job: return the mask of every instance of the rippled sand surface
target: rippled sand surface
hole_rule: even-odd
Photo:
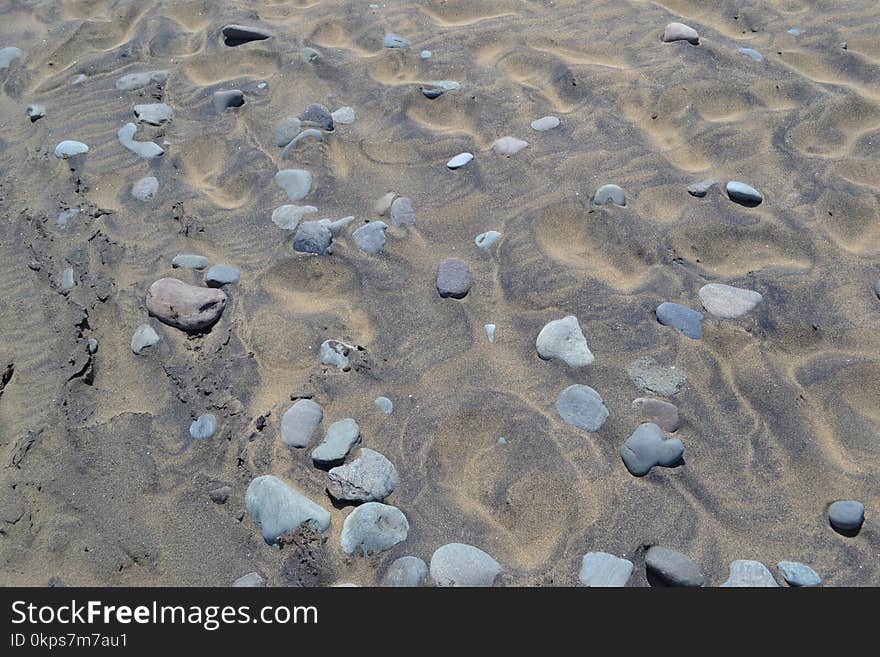
[[[875,1],[573,1],[457,0],[410,2],[275,1],[11,1],[0,7],[0,45],[24,51],[0,76],[0,364],[15,366],[0,398],[0,584],[45,585],[52,577],[72,585],[226,585],[251,570],[280,585],[284,552],[266,546],[244,509],[244,490],[255,475],[275,474],[330,510],[333,518],[322,564],[322,583],[376,584],[393,558],[410,554],[426,559],[444,542],[472,543],[493,555],[505,567],[500,584],[575,585],[582,554],[600,549],[636,561],[634,585],[645,585],[643,547],[657,544],[683,551],[702,566],[711,584],[724,582],[733,559],[757,559],[775,570],[780,559],[807,562],[831,585],[880,585],[880,431],[880,303],[872,288],[880,273],[880,7]],[[338,539],[348,508],[333,508],[324,491],[327,475],[279,441],[280,416],[303,391],[325,406],[325,422],[355,417],[365,442],[395,463],[401,480],[388,502],[404,510],[411,527],[407,541],[370,559],[343,557]],[[291,235],[271,222],[271,211],[288,200],[272,178],[280,168],[307,168],[316,180],[307,202],[323,217],[377,220],[373,203],[389,190],[413,199],[415,227],[390,229],[384,255],[372,256],[355,249],[350,226],[323,258],[293,252]],[[617,450],[641,421],[630,402],[643,395],[627,377],[626,366],[643,355],[687,371],[687,382],[671,399],[679,408],[686,463],[635,479],[624,467]],[[242,269],[223,317],[209,334],[195,339],[148,318],[143,298],[152,281],[170,275],[201,285],[202,274],[170,267],[178,253],[197,253]],[[739,320],[706,319],[700,341],[657,323],[653,309],[665,300],[700,309],[698,290],[711,281],[757,290],[764,301]],[[354,108],[358,119],[281,160],[274,127],[313,102]],[[577,315],[596,361],[582,370],[538,358],[534,338],[547,321]],[[159,160],[143,161],[116,141],[135,104],[162,100],[175,110],[171,123],[137,130],[166,149]],[[591,435],[562,421],[554,406],[558,393],[575,382],[596,388],[611,413],[601,430]],[[764,204],[746,209],[716,190],[700,200],[687,194],[687,185],[709,177],[742,180],[763,191]],[[468,262],[475,282],[465,300],[441,299],[434,288],[437,264],[447,256]],[[868,518],[858,537],[842,537],[828,528],[826,506],[838,498],[864,501]],[[321,366],[317,349],[328,338],[364,347],[350,372]],[[268,29],[275,37],[230,49],[219,33],[230,22]],[[170,71],[168,82],[125,93],[113,85],[124,74],[162,69]],[[75,171],[52,154],[61,139],[85,141],[91,151]],[[699,30],[701,45],[660,42],[664,26],[676,20]],[[605,182],[625,188],[628,205],[592,208],[591,195]],[[212,440],[190,440],[188,423],[206,411],[217,415],[219,430]],[[136,326],[149,321],[162,337],[138,357],[128,347]],[[241,89],[246,104],[217,115],[210,99],[217,89]],[[159,178],[157,198],[145,204],[130,197],[131,184],[149,174]],[[510,159],[492,153],[492,141],[507,134],[530,142]],[[455,79],[462,88],[429,101],[420,84]],[[529,124],[545,114],[560,117],[559,128],[537,133]],[[475,236],[492,229],[503,235],[488,251],[474,246]],[[469,166],[450,172],[445,162],[464,150],[476,154]],[[413,41],[403,51],[382,48],[386,31]],[[233,489],[226,505],[213,504],[207,492],[225,483]],[[31,103],[45,104],[47,116],[32,124],[24,110]],[[381,394],[394,400],[394,413],[386,417],[372,403]],[[60,283],[66,267],[74,268],[75,287],[65,294]],[[82,211],[60,227],[58,213],[74,206]],[[100,343],[90,363],[84,347],[89,337]],[[302,60],[303,46],[319,52],[317,63]],[[495,344],[486,341],[485,323],[497,324]],[[760,51],[763,63],[742,55],[740,46]]]

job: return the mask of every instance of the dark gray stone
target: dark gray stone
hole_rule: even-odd
[[[216,288],[229,284],[235,284],[239,282],[240,278],[240,270],[229,265],[223,264],[218,264],[211,267],[207,272],[205,276],[205,281],[208,286]]]
[[[744,183],[736,181],[729,181],[726,186],[726,190],[730,199],[742,205],[749,207],[754,207],[762,203],[763,197],[759,191],[752,187]]]
[[[700,339],[702,335],[702,322],[704,318],[703,314],[699,312],[678,304],[669,302],[664,302],[659,305],[656,310],[657,319],[661,324],[674,327],[687,337],[694,339]]]
[[[678,438],[667,439],[659,426],[653,423],[644,423],[637,428],[620,449],[620,454],[629,472],[635,476],[643,476],[649,472],[651,468],[657,465],[670,467],[680,462],[683,454],[684,448],[682,442]]]
[[[356,245],[360,250],[374,255],[380,253],[383,249],[387,241],[385,234],[388,228],[387,224],[381,221],[373,221],[360,227],[352,233],[352,238]]]
[[[665,547],[653,546],[646,552],[645,561],[649,582],[653,585],[684,587],[702,587],[705,583],[705,576],[697,564],[680,552]]]
[[[780,561],[777,565],[782,573],[785,580],[791,587],[816,587],[821,586],[822,582],[821,578],[813,569],[806,565],[799,562],[785,561]]]
[[[240,107],[245,104],[245,96],[242,90],[235,89],[230,90],[221,90],[215,91],[212,97],[213,108],[217,114],[221,114],[227,109]]]
[[[436,283],[436,287],[440,297],[447,298],[462,299],[467,295],[472,285],[472,278],[470,270],[467,264],[461,260],[456,258],[446,258],[439,264]]]
[[[847,500],[843,501],[837,501],[831,504],[828,511],[829,520],[832,527],[838,532],[846,535],[850,535],[858,532],[861,528],[864,521],[865,513],[865,508],[862,503],[854,500]]]
[[[329,228],[319,221],[305,221],[300,224],[295,234],[293,245],[295,251],[320,255],[324,255],[332,243],[333,236]]]
[[[269,39],[274,36],[271,32],[258,28],[232,24],[234,25],[228,25],[222,28],[222,33],[225,45],[231,47],[237,47],[247,43]]]
[[[309,105],[299,116],[300,121],[304,124],[311,125],[328,132],[334,130],[334,122],[330,110],[322,104],[315,103]]]

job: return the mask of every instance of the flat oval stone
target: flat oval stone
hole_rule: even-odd
[[[231,47],[237,47],[247,43],[268,39],[274,37],[271,32],[259,28],[233,24],[222,27],[222,32],[225,45]]]
[[[390,205],[390,214],[391,222],[394,227],[410,226],[415,224],[415,214],[413,209],[411,200],[406,197],[396,197]]]
[[[605,184],[597,190],[593,198],[593,204],[597,206],[604,206],[609,201],[619,206],[626,206],[626,198],[624,190],[620,186],[613,184]]]
[[[217,426],[216,417],[212,414],[203,414],[190,424],[189,430],[190,436],[195,439],[209,439],[215,434]]]
[[[656,310],[656,314],[658,322],[664,325],[673,327],[677,329],[686,336],[693,339],[699,339],[702,335],[702,322],[704,318],[703,314],[681,305],[669,302],[664,302],[659,305]]]
[[[133,110],[136,118],[140,122],[158,126],[173,120],[173,111],[171,107],[164,103],[150,103],[148,104],[141,104],[135,105]]]
[[[744,183],[736,181],[729,181],[726,186],[726,190],[730,199],[748,207],[754,207],[761,204],[763,200],[763,196],[754,188]]]
[[[278,207],[273,212],[271,216],[271,221],[280,228],[287,230],[295,230],[304,216],[307,214],[317,213],[318,209],[313,206],[303,206],[286,204]]]
[[[301,127],[301,122],[299,118],[293,117],[287,117],[277,125],[275,133],[276,145],[282,148],[286,146],[299,134]]]
[[[728,579],[720,586],[727,587],[765,588],[774,587],[779,587],[779,585],[765,565],[757,561],[751,560],[735,560],[730,565],[730,574]]]
[[[711,189],[718,184],[718,180],[713,178],[709,178],[702,181],[689,185],[687,189],[688,193],[695,197],[701,198],[706,196]]]
[[[311,457],[316,466],[325,468],[340,465],[353,447],[361,441],[358,424],[352,419],[348,418],[333,423],[329,426],[323,442],[312,451]]]
[[[583,555],[581,568],[579,574],[579,581],[583,586],[592,587],[625,587],[631,576],[634,568],[633,562],[604,552],[591,552]]]
[[[328,474],[329,482],[327,486],[328,493],[335,499],[349,502],[382,501],[394,491],[398,482],[398,474],[395,467],[384,455],[367,448],[361,448],[358,458],[347,464],[331,468]]]
[[[644,397],[633,400],[632,406],[637,412],[642,419],[655,423],[664,431],[669,433],[673,433],[679,428],[679,420],[678,409],[674,404],[658,399]]]
[[[303,199],[310,193],[313,181],[311,173],[305,170],[291,169],[287,169],[276,172],[275,179],[276,184],[283,189],[291,201],[298,201]]]
[[[119,141],[123,146],[143,159],[154,159],[163,155],[164,151],[159,145],[152,141],[146,141],[142,142],[134,139],[138,127],[133,123],[127,123],[117,131],[117,136]]]
[[[153,328],[148,324],[143,324],[138,326],[133,335],[130,343],[131,351],[136,354],[140,354],[145,348],[155,345],[160,341],[160,338]]]
[[[488,249],[493,244],[501,237],[501,233],[493,230],[482,233],[475,238],[475,245],[484,250]]]
[[[655,466],[671,467],[680,462],[685,448],[678,438],[667,439],[659,426],[653,423],[643,423],[637,428],[620,449],[620,454],[626,467],[631,474],[638,477],[644,476]]]
[[[354,109],[349,106],[343,106],[332,112],[331,116],[334,122],[343,125],[349,125],[354,123],[356,119],[356,114]]]
[[[382,586],[387,587],[417,587],[421,586],[428,573],[428,568],[423,560],[413,556],[404,556],[394,561],[389,567],[382,581]]]
[[[133,73],[124,75],[115,81],[115,86],[117,90],[124,91],[130,91],[140,89],[154,82],[160,84],[165,83],[169,76],[169,71],[165,70],[158,70],[139,73]]]
[[[344,520],[341,538],[341,546],[344,552],[349,555],[359,553],[365,557],[372,553],[384,551],[405,540],[408,534],[409,524],[404,514],[396,507],[376,502],[368,502],[356,508]]]
[[[828,513],[830,523],[833,528],[840,533],[857,533],[861,528],[864,521],[865,513],[865,508],[862,503],[854,500],[847,500],[843,501],[836,501],[830,505]]]
[[[664,31],[662,40],[667,43],[682,40],[687,41],[693,45],[699,45],[699,36],[697,31],[687,25],[677,22],[672,22],[667,25]]]
[[[242,90],[236,89],[230,89],[228,90],[218,90],[213,93],[212,98],[212,103],[214,110],[217,114],[221,114],[227,109],[240,107],[244,105],[245,101],[245,96]]]
[[[240,270],[232,266],[224,264],[216,264],[209,269],[205,276],[205,281],[208,286],[214,288],[218,288],[228,284],[235,284],[239,282],[240,278]]]
[[[450,170],[454,170],[463,167],[472,161],[474,156],[468,152],[464,152],[455,156],[447,162],[447,166]]]
[[[153,199],[156,195],[158,191],[159,183],[157,178],[153,176],[148,176],[143,178],[142,178],[134,183],[131,190],[132,197],[141,201],[148,201]]]
[[[305,448],[310,444],[313,434],[323,420],[323,409],[319,404],[309,399],[300,399],[282,415],[281,424],[281,441],[285,446],[297,448]]]
[[[755,61],[760,62],[764,60],[763,54],[762,56],[760,52],[751,48],[743,47],[738,48],[738,52],[746,56]]]
[[[240,587],[253,588],[266,586],[264,580],[257,572],[252,572],[238,578],[232,583],[231,587]]]
[[[816,587],[821,586],[822,582],[821,578],[813,569],[806,565],[798,562],[786,561],[780,561],[777,565],[782,573],[785,580],[791,587]]]
[[[702,287],[698,293],[704,308],[713,316],[725,319],[731,319],[738,318],[753,310],[762,299],[762,295],[758,292],[717,283],[710,283]]]
[[[301,223],[294,236],[293,247],[295,251],[320,255],[324,255],[332,243],[333,236],[329,228],[325,225],[318,221],[307,221]]]
[[[382,252],[387,241],[385,233],[388,229],[388,225],[381,221],[372,221],[355,230],[352,234],[352,239],[357,247],[362,251],[375,255]]]
[[[528,147],[528,142],[511,136],[505,136],[495,141],[492,145],[492,150],[496,155],[509,157]]]
[[[560,125],[560,120],[554,116],[545,116],[531,122],[530,127],[536,131],[546,131],[554,129]]]
[[[333,131],[335,126],[331,112],[326,106],[318,103],[313,103],[306,107],[299,117],[300,121],[305,124],[312,125],[324,131]]]
[[[393,405],[392,401],[388,397],[380,396],[374,400],[375,405],[380,408],[381,411],[387,415],[393,413]]]
[[[430,571],[431,577],[436,586],[447,587],[491,587],[502,570],[501,565],[487,553],[473,546],[459,543],[451,543],[442,546],[433,553],[430,563]]]
[[[227,296],[222,290],[190,285],[174,278],[161,278],[151,285],[146,296],[146,305],[150,314],[166,324],[184,331],[193,332],[208,329],[219,320],[227,304]]]
[[[171,262],[173,268],[183,268],[201,270],[207,267],[210,263],[208,258],[200,255],[192,254],[179,254],[173,258],[172,263]]]
[[[593,363],[595,359],[589,348],[585,337],[575,316],[567,316],[561,319],[552,321],[544,326],[538,335],[536,341],[536,348],[539,356],[545,360],[551,360],[560,359],[571,367],[582,367]]]
[[[409,47],[412,43],[407,39],[394,33],[386,33],[384,37],[383,44],[385,48],[393,49],[397,49]]]
[[[574,384],[562,391],[556,400],[556,408],[563,420],[572,425],[589,432],[596,432],[602,427],[609,414],[599,393],[589,386],[578,384]]]
[[[295,530],[305,522],[318,532],[326,531],[330,524],[330,514],[320,506],[299,493],[275,476],[263,475],[252,480],[247,489],[245,498],[247,511],[260,530],[265,541],[271,544],[277,542],[279,535]]]
[[[88,153],[89,147],[84,143],[77,141],[69,140],[65,140],[58,143],[55,148],[54,152],[55,158],[64,159],[78,155]]]
[[[659,584],[668,586],[687,587],[702,587],[705,583],[705,576],[699,566],[685,555],[677,551],[665,547],[653,546],[646,553],[645,560],[646,570],[649,575],[649,582],[652,577]]]
[[[462,299],[467,295],[472,285],[472,279],[469,267],[466,263],[459,259],[455,258],[446,258],[439,264],[436,282],[436,287],[439,294],[442,298],[447,298]]]

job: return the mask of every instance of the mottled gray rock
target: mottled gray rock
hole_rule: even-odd
[[[227,109],[240,107],[244,105],[245,101],[245,96],[242,90],[235,89],[229,90],[218,90],[213,93],[212,98],[212,103],[214,110],[217,114],[221,114]]]
[[[390,208],[390,214],[391,222],[394,227],[410,226],[415,224],[415,215],[411,200],[406,197],[397,197],[392,202]]]
[[[20,59],[23,55],[23,51],[19,48],[12,46],[8,47],[0,48],[0,70],[3,70],[9,67],[13,61]]]
[[[384,551],[407,539],[409,524],[404,514],[396,507],[376,502],[367,502],[353,510],[344,520],[341,538],[341,547],[346,554],[360,554],[365,557],[372,553]]]
[[[294,250],[299,252],[310,253],[318,255],[323,255],[331,245],[333,236],[328,226],[318,221],[305,221],[300,224],[295,234],[293,244]]]
[[[320,349],[320,356],[322,365],[332,365],[343,371],[348,371],[350,367],[349,355],[350,351],[353,347],[342,342],[333,339],[322,342]]]
[[[837,501],[831,504],[828,511],[829,521],[832,527],[840,533],[847,535],[858,533],[860,530],[864,521],[865,513],[865,508],[862,503],[854,500],[846,500],[844,501]]]
[[[799,562],[784,561],[780,561],[777,565],[782,573],[785,580],[791,587],[816,587],[821,586],[822,582],[821,578],[813,569],[806,565]]]
[[[320,506],[299,493],[275,476],[263,475],[252,480],[247,489],[245,499],[247,511],[254,522],[260,529],[266,543],[275,543],[280,535],[294,530],[304,523],[308,523],[313,530],[324,532],[330,525],[330,514]]]
[[[411,42],[407,39],[399,35],[392,33],[386,33],[385,35],[383,44],[385,48],[396,49],[405,48],[410,46]]]
[[[626,206],[626,198],[624,190],[620,186],[613,184],[606,184],[597,189],[593,199],[593,204],[597,206],[605,206],[608,200],[619,206]]]
[[[316,207],[312,206],[303,206],[286,204],[278,207],[273,212],[270,219],[280,228],[287,230],[295,230],[304,216],[307,214],[312,214],[318,211]]]
[[[232,491],[231,487],[227,485],[224,485],[209,491],[209,496],[212,501],[217,504],[224,504],[227,502]]]
[[[653,585],[658,584],[667,586],[686,587],[702,587],[705,583],[705,576],[699,566],[685,555],[677,551],[665,547],[653,546],[646,552],[645,561],[646,568],[649,578],[649,582]]]
[[[319,404],[309,399],[300,399],[282,415],[281,424],[281,440],[284,445],[296,448],[306,448],[311,442],[312,436],[323,420],[323,409]]]
[[[166,324],[185,331],[201,331],[209,328],[218,321],[227,304],[226,294],[221,290],[190,285],[174,278],[162,278],[151,285],[146,296],[146,305],[150,314]]]
[[[131,351],[136,354],[140,354],[145,348],[155,345],[160,341],[160,338],[153,328],[148,324],[143,324],[138,326],[133,335],[131,341]]]
[[[450,587],[491,587],[502,570],[501,565],[487,553],[471,545],[456,543],[451,543],[442,546],[433,553],[430,564],[430,570],[431,578],[437,586]]]
[[[730,199],[742,205],[749,207],[754,207],[762,203],[763,197],[759,191],[752,187],[744,183],[736,181],[729,181],[726,186],[726,190]]]
[[[352,238],[356,246],[362,251],[372,254],[377,254],[382,252],[387,241],[385,233],[388,229],[388,225],[381,221],[373,221],[360,227],[352,233]]]
[[[89,147],[84,143],[78,141],[68,140],[64,140],[57,144],[54,150],[54,154],[56,158],[63,159],[83,154],[88,153]]]
[[[148,104],[139,104],[134,106],[134,114],[138,121],[152,125],[158,126],[173,120],[173,111],[171,107],[164,103],[150,103]]]
[[[229,284],[235,284],[239,282],[240,278],[240,270],[232,266],[225,264],[216,264],[209,269],[205,276],[206,285],[210,287],[217,288]]]
[[[333,423],[329,426],[324,439],[312,452],[311,456],[314,464],[318,467],[328,468],[342,464],[350,451],[361,439],[358,425],[353,419],[347,418]]]
[[[231,47],[235,47],[255,41],[265,40],[273,37],[272,33],[266,30],[259,28],[232,24],[234,25],[228,25],[222,28],[222,33],[225,45]]]
[[[382,501],[394,491],[398,482],[398,474],[395,467],[384,455],[367,448],[361,448],[358,458],[347,464],[332,468],[328,473],[329,481],[327,489],[333,499],[352,502]]]
[[[382,581],[382,586],[387,587],[417,587],[421,586],[428,573],[428,568],[423,560],[413,556],[404,556],[394,561],[389,567]]]
[[[312,103],[299,116],[300,121],[304,124],[312,126],[328,132],[334,130],[334,122],[330,110],[324,105],[317,103]]]
[[[392,401],[388,397],[380,396],[374,400],[375,405],[380,408],[381,411],[387,415],[393,413],[393,405]]]
[[[505,136],[495,141],[492,145],[492,149],[495,154],[501,156],[509,157],[517,153],[526,148],[529,144],[525,141],[512,136]]]
[[[58,216],[56,221],[59,226],[63,226],[67,224],[70,220],[79,214],[81,208],[74,208],[64,209],[59,212]]]
[[[494,343],[495,339],[496,329],[496,324],[485,324],[484,328],[486,332],[489,343]]]
[[[762,295],[754,291],[717,283],[710,283],[702,287],[698,293],[704,308],[715,317],[726,319],[738,318],[753,310],[762,299]]]
[[[751,48],[743,47],[738,48],[738,52],[744,55],[757,62],[762,62],[764,59],[763,55],[759,52]]]
[[[634,384],[641,390],[663,396],[673,396],[685,382],[687,378],[686,372],[674,366],[660,366],[652,357],[641,357],[628,366],[627,373]]]
[[[65,290],[69,290],[73,288],[75,284],[75,279],[74,270],[72,267],[68,267],[63,270],[61,277],[61,288]]]
[[[620,454],[625,465],[632,475],[640,477],[645,475],[655,466],[671,467],[680,462],[685,448],[678,438],[666,439],[662,429],[655,423],[643,423],[637,428],[620,449]]]
[[[470,270],[467,264],[461,260],[456,258],[447,258],[439,263],[436,282],[436,288],[439,294],[443,298],[447,298],[462,299],[467,295],[472,285],[472,278]]]
[[[40,104],[31,104],[27,106],[26,111],[27,116],[29,117],[32,123],[46,116],[46,109],[44,105]]]
[[[530,126],[533,130],[542,132],[554,129],[560,125],[560,120],[554,116],[545,116],[531,122]]]
[[[468,152],[463,152],[450,159],[447,163],[447,168],[451,170],[462,168],[473,160],[474,155]]]
[[[127,123],[117,131],[117,135],[119,142],[126,148],[142,158],[147,159],[153,159],[164,155],[164,150],[157,144],[151,141],[137,141],[133,138],[137,130],[137,126],[133,123]]]
[[[713,178],[709,178],[689,185],[687,189],[688,193],[695,197],[701,198],[706,196],[709,191],[718,184],[718,180]]]
[[[632,406],[642,419],[655,423],[664,431],[670,433],[674,433],[679,428],[679,416],[677,407],[673,404],[662,400],[644,397],[633,400]]]
[[[157,195],[159,183],[157,178],[153,176],[147,176],[135,182],[132,187],[131,192],[132,197],[141,201],[148,201],[153,199]]]
[[[334,122],[343,125],[349,125],[354,123],[356,119],[356,114],[353,108],[349,106],[343,106],[332,112],[331,117]]]
[[[563,420],[572,425],[589,432],[596,432],[602,427],[609,414],[599,393],[589,386],[578,384],[574,384],[562,391],[556,400],[556,408]]]
[[[173,258],[172,263],[171,262],[173,268],[183,268],[201,270],[207,267],[210,263],[208,258],[200,255],[192,254],[179,254]]]
[[[231,587],[264,587],[265,585],[263,578],[256,572],[251,572],[237,579],[232,583]]]
[[[582,367],[593,363],[596,359],[589,348],[576,317],[570,315],[558,320],[551,321],[544,326],[538,335],[536,341],[536,348],[539,356],[545,360],[551,360],[560,359],[571,367]]]
[[[667,43],[682,40],[687,41],[693,45],[699,45],[699,36],[696,30],[684,24],[677,22],[672,22],[667,25],[664,31],[662,40]]]
[[[293,117],[287,117],[278,124],[275,131],[276,145],[282,148],[286,146],[299,134],[301,127],[301,122],[299,118]]]
[[[604,552],[591,552],[583,555],[581,568],[579,574],[579,581],[583,586],[592,587],[625,587],[631,576],[634,568],[633,562]]]
[[[664,302],[659,305],[656,310],[656,315],[658,322],[666,326],[674,327],[687,337],[694,339],[700,339],[702,335],[702,322],[704,318],[703,314],[679,304],[668,302]]]
[[[475,239],[475,245],[484,250],[488,249],[501,237],[501,233],[497,231],[492,230],[480,234]]]
[[[730,574],[728,580],[721,585],[723,587],[739,587],[756,588],[779,587],[779,585],[765,565],[757,561],[751,560],[736,560],[730,563]]]
[[[310,171],[295,169],[288,169],[277,172],[274,179],[277,185],[283,189],[291,201],[297,201],[301,200],[307,196],[311,190],[313,179]]]
[[[122,91],[130,91],[140,89],[154,82],[160,84],[166,83],[170,72],[163,70],[158,70],[139,73],[134,73],[125,75],[116,80],[115,85],[116,89]]]
[[[203,414],[190,424],[189,430],[190,436],[195,439],[209,439],[215,434],[217,426],[216,417],[212,414]]]

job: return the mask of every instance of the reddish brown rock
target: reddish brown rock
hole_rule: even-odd
[[[639,413],[640,417],[643,421],[656,423],[660,428],[669,433],[675,432],[679,427],[679,420],[677,407],[673,404],[662,400],[651,398],[638,398],[633,401],[632,406]]]
[[[221,289],[194,286],[173,278],[163,278],[151,284],[146,297],[146,303],[149,313],[164,323],[187,332],[203,331],[211,327],[219,319],[227,304],[227,295]]]

